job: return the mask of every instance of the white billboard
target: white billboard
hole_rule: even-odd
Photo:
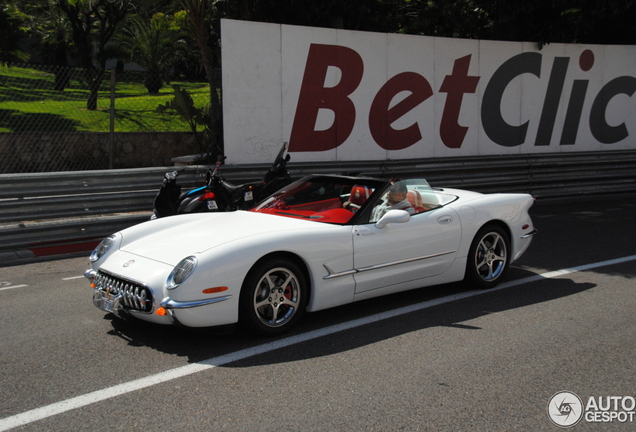
[[[636,149],[636,67],[636,46],[616,46],[548,44],[539,50],[536,43],[483,41],[362,32],[227,20],[222,20],[223,103],[225,152],[230,164],[267,163],[286,140],[294,162],[324,161],[393,160],[431,157]]]

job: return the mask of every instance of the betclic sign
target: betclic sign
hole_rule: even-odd
[[[550,44],[539,50],[536,44],[439,38],[311,28],[224,20],[222,24],[223,56],[223,96],[225,147],[229,163],[267,163],[283,141],[288,141],[293,161],[376,160],[480,155],[635,149],[636,139],[636,47]]]

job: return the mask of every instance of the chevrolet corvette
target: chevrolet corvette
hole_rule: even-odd
[[[120,317],[132,317],[159,324],[205,327],[238,324],[257,334],[274,335],[287,331],[307,312],[317,311],[353,302],[407,290],[460,281],[478,289],[492,288],[503,279],[509,266],[527,250],[536,232],[528,212],[534,201],[529,194],[484,194],[457,189],[433,188],[423,178],[390,182],[378,179],[329,175],[311,175],[294,182],[270,196],[250,210],[229,212],[178,215],[149,221],[123,230],[104,239],[90,255],[90,267],[85,274],[93,289],[93,303],[100,309]]]

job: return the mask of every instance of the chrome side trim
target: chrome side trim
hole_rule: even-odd
[[[431,255],[413,258],[391,262],[379,264],[374,265],[357,269],[346,270],[346,271],[335,273],[327,264],[323,264],[323,265],[329,274],[323,277],[323,280],[325,280],[347,275],[369,271],[388,267],[412,262],[416,261],[430,259],[455,253],[458,251],[449,251],[445,252]]]
[[[168,297],[162,301],[160,306],[169,309],[184,309],[198,307],[221,302],[229,299],[233,296],[228,295],[227,296],[219,297],[211,299],[195,301],[184,302],[174,301]]]
[[[323,264],[328,273],[328,275],[324,276],[323,279],[325,280],[348,275],[353,274],[358,272],[354,269],[336,273],[326,264]]]
[[[521,236],[521,239],[526,239],[532,237],[538,233],[538,231],[537,229],[533,229],[532,231],[528,233]]]

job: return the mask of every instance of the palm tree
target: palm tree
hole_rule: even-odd
[[[20,11],[17,6],[9,3],[2,2],[0,5],[0,64],[8,64],[12,62],[24,62],[30,57],[22,49],[21,44],[21,40],[25,35],[23,27],[23,23],[27,20],[27,16]]]
[[[184,57],[187,51],[187,45],[183,32],[172,17],[159,13],[152,16],[151,20],[144,20],[138,16],[131,17],[120,34],[116,38],[119,51],[123,55],[124,59],[135,63],[144,68],[146,73],[144,84],[150,93],[157,93],[163,86],[163,75],[171,66]]]

